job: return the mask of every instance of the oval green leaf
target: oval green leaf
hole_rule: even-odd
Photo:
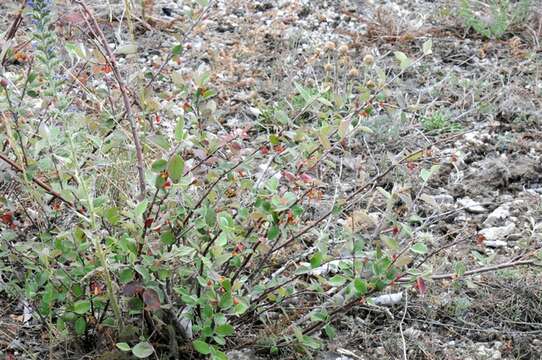
[[[209,345],[205,342],[201,340],[196,340],[192,342],[194,349],[198,352],[204,355],[206,355],[210,353],[211,351],[211,349]]]
[[[163,159],[159,159],[154,162],[153,163],[151,166],[151,170],[156,173],[162,172],[162,171],[166,170],[167,166],[167,161]]]
[[[75,302],[73,306],[74,309],[73,310],[74,312],[80,315],[82,315],[88,312],[91,308],[90,301],[88,300],[82,300]]]
[[[184,171],[184,161],[181,157],[181,156],[177,154],[173,156],[169,162],[168,169],[169,175],[173,182],[176,183],[180,180],[183,175]]]
[[[148,342],[140,342],[132,348],[132,353],[138,358],[142,358],[140,359],[146,358],[150,356],[154,353],[154,349],[152,345]]]
[[[117,342],[116,347],[122,351],[130,351],[131,349],[130,345],[124,342],[120,342],[122,343],[118,343]]]
[[[422,243],[416,243],[409,249],[413,252],[419,254],[423,254],[427,253],[428,249],[426,245]]]

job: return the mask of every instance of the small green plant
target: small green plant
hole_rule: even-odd
[[[460,130],[461,126],[457,123],[451,122],[448,116],[442,112],[438,111],[428,116],[422,118],[421,122],[423,129],[427,132],[451,132]]]
[[[525,21],[529,15],[529,10],[531,6],[531,0],[521,0],[517,3],[511,4],[509,0],[492,0],[488,3],[482,2],[476,2],[469,0],[461,0],[459,6],[459,14],[463,21],[466,29],[472,29],[481,35],[486,38],[500,39],[509,31],[511,27]]]

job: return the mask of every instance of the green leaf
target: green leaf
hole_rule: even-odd
[[[176,44],[172,49],[172,53],[174,56],[178,56],[182,54],[183,50],[183,48],[182,44]]]
[[[271,145],[279,145],[281,141],[279,137],[277,135],[273,134],[272,133],[269,137],[269,142],[270,140]]]
[[[279,182],[277,178],[275,177],[271,177],[266,183],[266,185],[265,185],[268,190],[274,193],[277,192],[279,184]]]
[[[296,218],[302,215],[304,210],[302,206],[298,205],[294,205],[291,209],[292,213]]]
[[[171,231],[166,231],[160,236],[160,240],[165,244],[168,245],[172,245],[174,244],[176,240],[175,237]]]
[[[128,343],[122,342],[120,343],[116,343],[116,347],[122,351],[124,351],[126,352],[131,350],[131,348]]]
[[[247,302],[240,299],[238,299],[240,302],[234,306],[234,311],[235,315],[241,315],[245,313],[249,307],[249,306]]]
[[[409,249],[413,252],[419,254],[423,254],[427,253],[428,249],[427,246],[423,243],[416,243]]]
[[[220,228],[226,231],[230,232],[234,230],[234,222],[232,217],[229,213],[223,212],[221,212],[218,216],[218,221]]]
[[[327,321],[329,316],[328,312],[324,309],[320,309],[322,310],[317,310],[312,313],[311,312],[310,319],[313,321]]]
[[[318,350],[319,349],[321,345],[319,341],[315,338],[310,336],[303,335],[302,338],[302,344],[305,346],[310,348],[314,350]]]
[[[181,141],[184,140],[185,136],[184,126],[185,126],[184,118],[182,117],[180,117],[177,122],[175,129],[175,137],[177,141]]]
[[[284,111],[283,110],[279,110],[274,114],[276,119],[281,123],[284,124],[288,124],[289,120],[288,114]]]
[[[60,194],[67,200],[71,202],[72,202],[76,199],[75,198],[73,194],[72,190],[64,188],[64,189],[60,191]]]
[[[166,170],[168,162],[164,159],[160,159],[155,161],[154,161],[152,165],[151,166],[151,170],[156,173],[162,172],[162,171]]]
[[[169,142],[165,136],[161,135],[152,135],[148,137],[148,140],[158,146],[166,150],[169,150],[170,146]]]
[[[138,204],[135,208],[133,212],[134,213],[134,217],[137,219],[141,217],[143,217],[142,216],[146,210],[148,204],[148,200],[144,200]]]
[[[344,139],[347,134],[350,127],[351,121],[351,119],[342,119],[340,123],[338,128],[338,132],[341,139],[341,140]]]
[[[334,327],[329,324],[327,324],[323,329],[326,334],[328,338],[333,339],[336,337],[336,331]]]
[[[356,295],[360,296],[368,292],[368,287],[366,281],[358,278],[357,277],[354,281],[354,288],[356,292]]]
[[[346,282],[346,278],[344,276],[340,275],[336,275],[331,278],[328,281],[330,285],[335,286],[337,287],[342,285]]]
[[[234,329],[232,325],[228,324],[223,324],[215,327],[215,333],[222,336],[229,336],[233,334],[234,333]]]
[[[76,314],[72,312],[67,312],[63,314],[62,318],[67,321],[72,321],[76,319]]]
[[[86,313],[91,310],[91,305],[89,300],[81,300],[76,302],[75,302],[73,306],[73,311],[78,314],[81,315],[85,314]]]
[[[75,330],[78,335],[82,335],[85,333],[86,327],[86,322],[84,318],[82,317],[80,317],[75,321],[74,326]]]
[[[129,268],[124,268],[126,269],[121,270],[119,274],[119,278],[122,283],[125,284],[133,280],[135,274],[133,270]]]
[[[272,225],[268,231],[268,233],[267,235],[269,240],[273,241],[273,240],[277,239],[280,234],[280,230],[278,226],[276,225]]]
[[[107,220],[110,224],[115,225],[119,222],[120,218],[120,214],[118,208],[114,207],[110,208],[109,208],[106,210],[104,215]]]
[[[154,184],[157,189],[163,189],[166,183],[166,179],[164,179],[161,175],[157,175],[155,179],[155,184]]]
[[[428,55],[432,54],[432,39],[429,39],[423,43],[423,53],[424,55]]]
[[[311,266],[313,269],[318,267],[321,265],[322,259],[323,257],[321,252],[319,251],[312,256],[310,260]]]
[[[205,337],[209,337],[212,336],[213,332],[213,328],[211,326],[207,326],[202,329],[201,334],[202,335]],[[204,315],[206,312],[206,308],[208,311],[209,307],[204,307],[202,312]],[[203,316],[205,319],[205,315]]]
[[[54,288],[51,283],[48,283],[43,294],[42,295],[42,299],[41,297],[42,302],[48,306],[53,303],[54,299],[55,301],[55,296],[56,292]]]
[[[127,236],[122,236],[119,240],[119,247],[124,251],[128,251],[134,254],[138,253],[137,252],[137,245],[135,239],[131,238]]]
[[[324,125],[320,130],[319,134],[318,135],[319,140],[322,145],[326,150],[331,148],[331,143],[329,139],[329,137],[331,133],[332,128],[328,125]]]
[[[383,239],[382,239],[387,248],[393,251],[398,251],[400,248],[399,243],[393,238],[386,236],[384,236]]]
[[[464,263],[462,262],[456,262],[454,265],[454,272],[459,276],[463,276],[466,270],[466,267]]]
[[[431,176],[431,171],[426,169],[422,169],[420,172],[420,178],[425,182],[429,181],[428,180]]]
[[[210,227],[214,227],[216,223],[216,213],[213,207],[207,207],[205,213],[205,218],[206,224]]]
[[[173,156],[169,162],[168,168],[168,172],[170,177],[174,183],[176,183],[180,180],[184,173],[184,161],[181,157],[181,156],[177,154]]]
[[[210,354],[211,350],[211,347],[205,342],[201,340],[196,340],[191,343],[196,351],[204,355],[206,355]]]
[[[132,348],[132,353],[138,358],[142,358],[140,359],[146,358],[150,356],[154,353],[154,349],[152,345],[148,342],[140,342]]]
[[[400,51],[395,51],[394,54],[397,60],[399,61],[401,70],[405,70],[406,68],[412,64],[412,61],[408,58],[406,54]]]
[[[78,54],[76,55],[83,59],[87,58],[88,55],[87,54],[84,44],[80,43],[78,43],[75,49],[75,53]]]
[[[211,350],[212,351],[211,358],[213,360],[228,360],[228,358],[226,354],[212,347]]]

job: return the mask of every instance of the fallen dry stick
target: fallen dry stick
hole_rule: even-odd
[[[536,266],[540,267],[542,264],[538,264],[535,260],[520,260],[518,261],[513,261],[495,265],[480,268],[471,270],[465,272],[461,277],[499,270],[512,267],[521,266]],[[460,277],[457,273],[450,273],[446,274],[435,275],[431,276],[431,280],[435,280],[452,279]]]

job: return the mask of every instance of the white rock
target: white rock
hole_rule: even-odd
[[[433,198],[437,204],[453,204],[454,200],[453,196],[452,196],[448,194],[440,194],[438,195],[434,195]]]
[[[486,220],[484,221],[484,225],[489,226],[493,226],[498,224],[503,220],[507,219],[511,214],[510,213],[510,203],[505,203],[507,204],[503,204],[497,208],[487,216]]]
[[[256,360],[261,359],[261,358],[257,356],[255,350],[251,349],[243,349],[241,350],[233,350],[227,353],[227,358],[231,360]]]
[[[464,140],[469,144],[474,145],[483,145],[483,141],[479,138],[481,138],[481,134],[478,132],[468,132],[463,135]]]
[[[278,7],[282,9],[283,8],[289,6],[291,4],[291,0],[281,0],[280,2],[279,0]]]
[[[479,203],[475,201],[470,198],[466,197],[458,200],[458,204],[469,212],[476,214],[481,214],[487,212],[487,209]]]
[[[330,273],[334,274],[338,272],[339,270],[339,266],[342,260],[333,260],[321,266],[311,270],[309,273],[312,275],[318,276],[325,275]]]
[[[488,359],[497,360],[502,358],[501,352],[498,350],[493,349],[488,347],[487,346],[482,344],[477,349],[477,354],[486,359]]]
[[[387,294],[376,297],[371,298],[370,300],[372,300],[375,305],[389,306],[399,304],[402,300],[403,294],[404,293],[400,292],[399,293]]]
[[[414,339],[420,338],[423,334],[423,332],[417,329],[411,327],[404,330],[404,335],[409,338]]]
[[[492,248],[500,248],[508,246],[506,241],[498,240],[495,241],[491,240],[489,241],[484,241],[484,245],[487,247]]]
[[[503,240],[515,230],[516,226],[514,223],[511,223],[506,226],[498,227],[485,228],[478,233],[483,236],[484,236],[486,245],[487,245],[488,241],[492,241]]]

